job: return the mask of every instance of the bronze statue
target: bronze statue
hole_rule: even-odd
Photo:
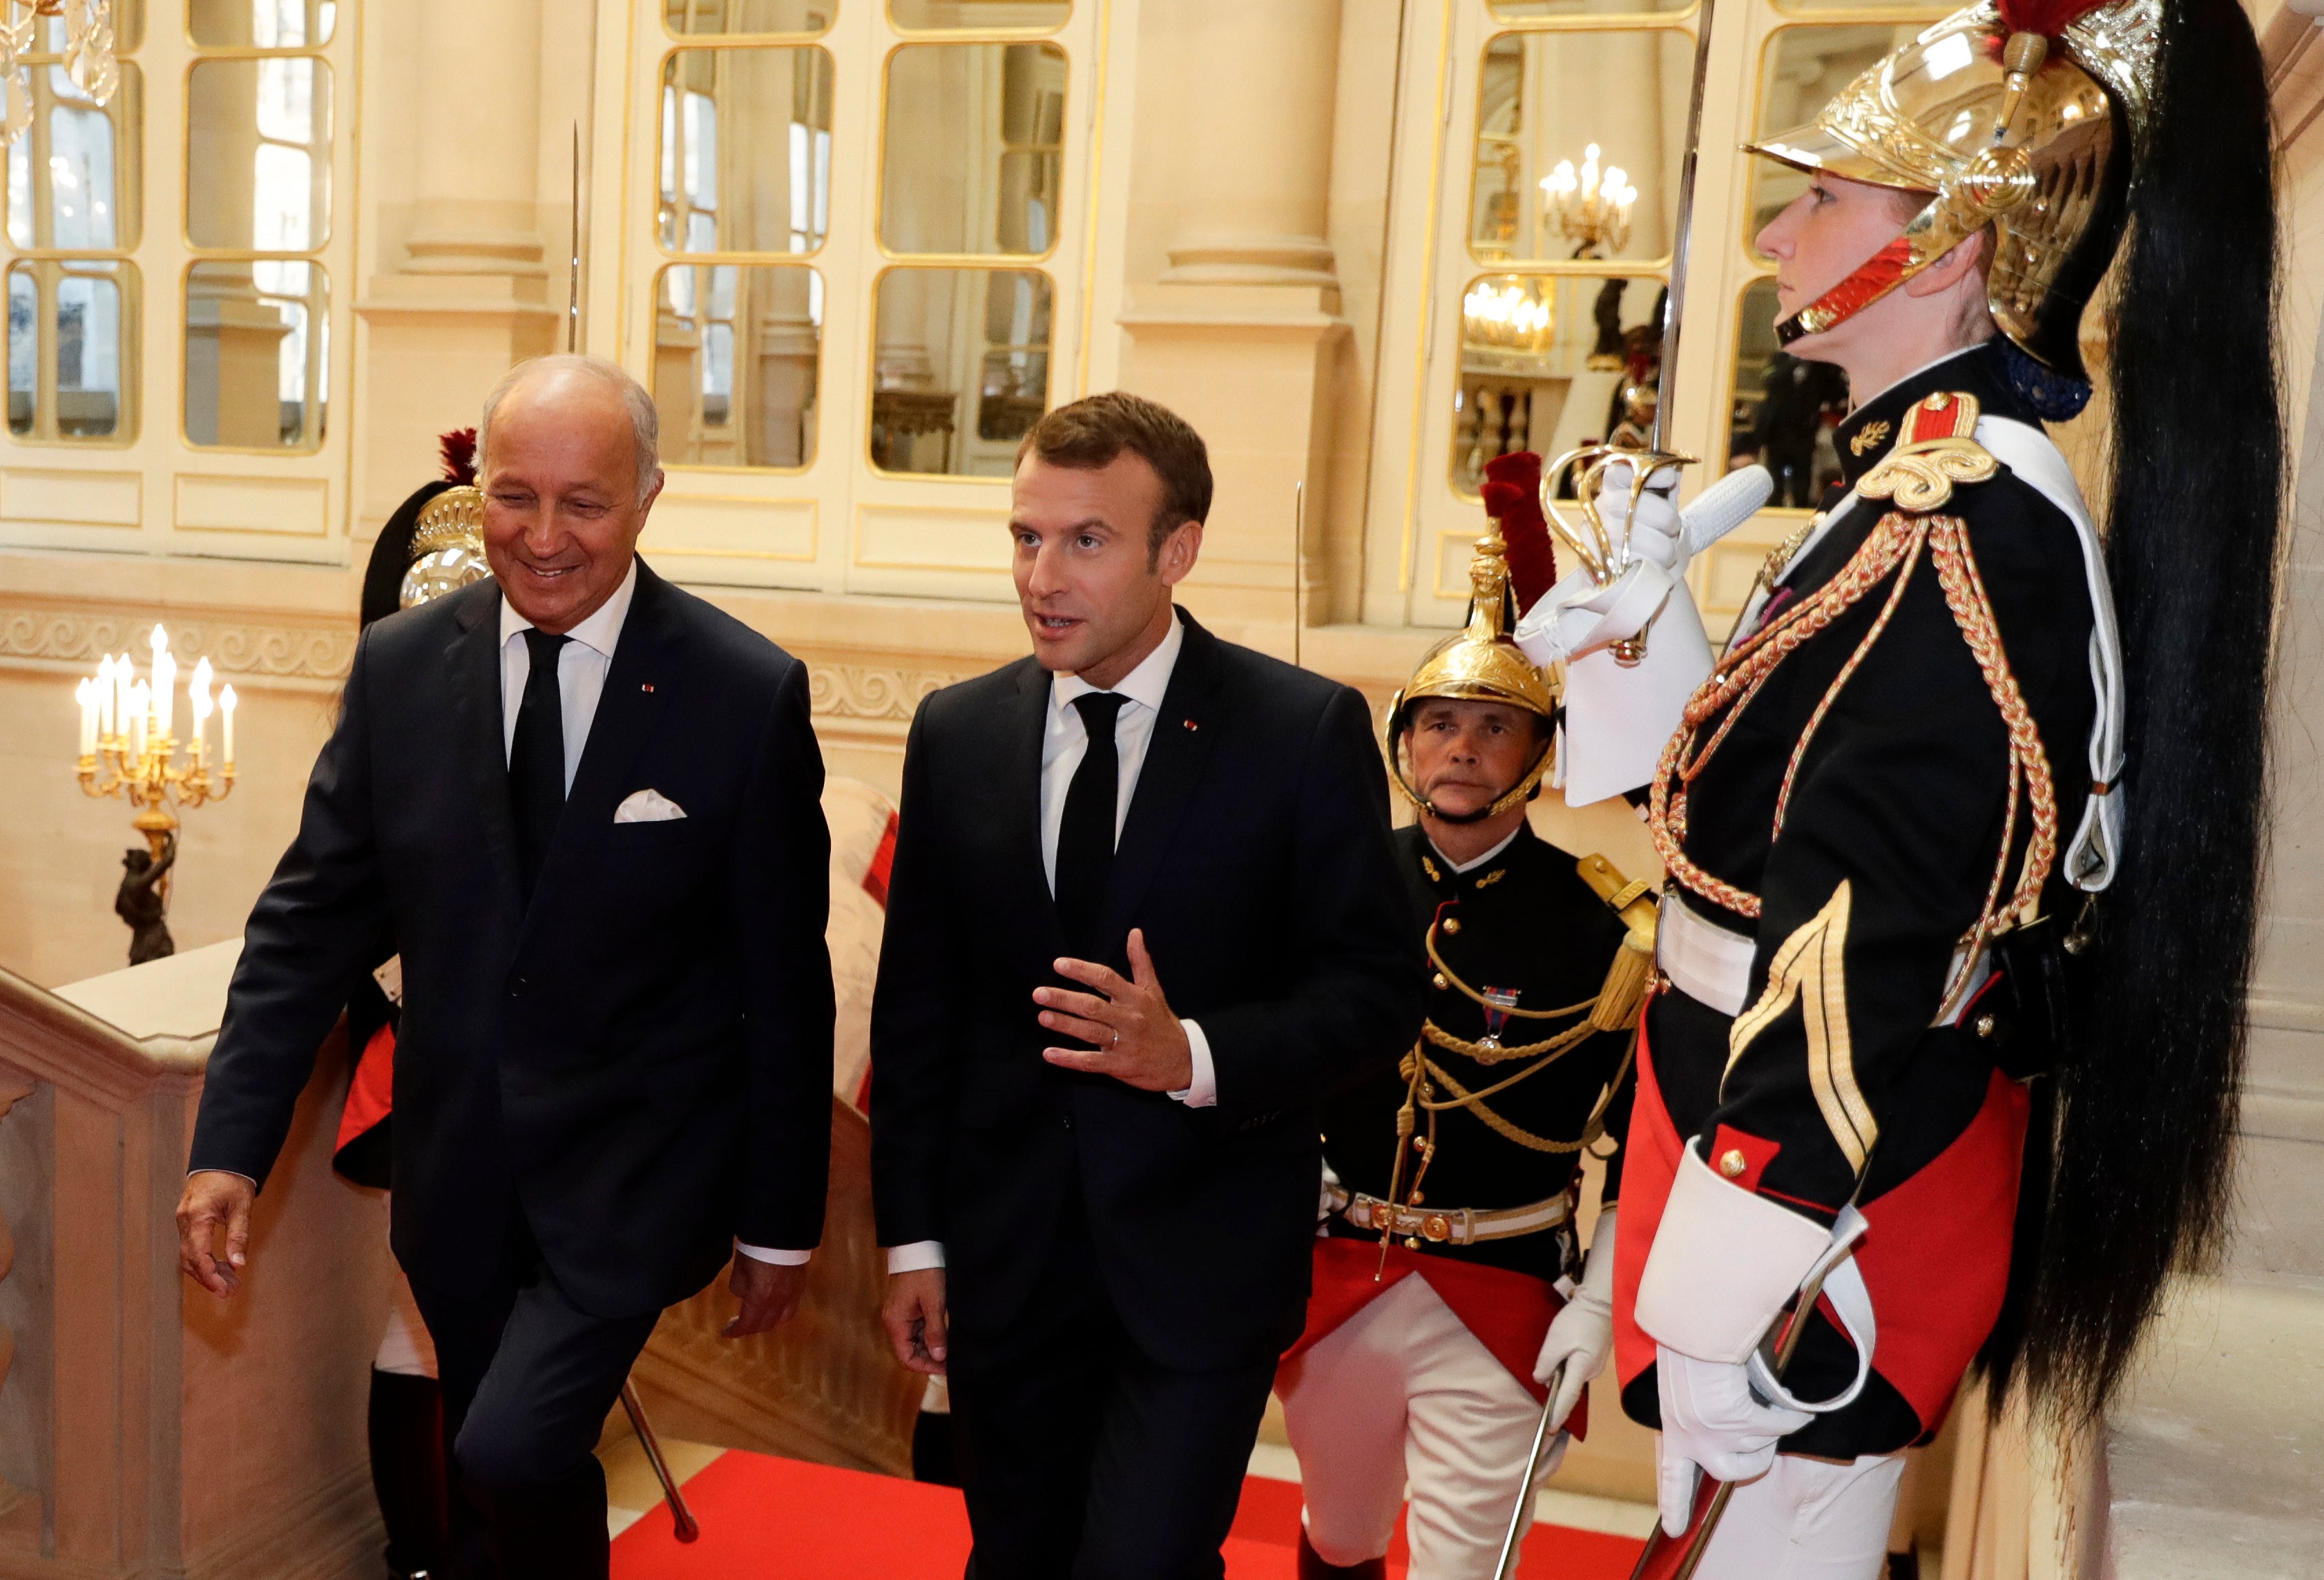
[[[131,849],[125,852],[123,863],[126,872],[115,896],[115,912],[133,930],[128,962],[133,966],[173,955],[175,945],[166,924],[167,896],[165,883],[177,854],[177,834],[169,834],[158,862],[149,849]]]

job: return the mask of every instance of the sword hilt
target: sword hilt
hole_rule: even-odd
[[[1713,1535],[1726,1511],[1736,1484],[1719,1482],[1703,1475],[1698,1486],[1692,1517],[1686,1530],[1676,1538],[1667,1537],[1658,1520],[1632,1573],[1631,1580],[1690,1580],[1704,1559]],[[1760,1346],[1772,1351],[1771,1370],[1779,1382],[1797,1350],[1828,1275],[1821,1273],[1803,1284],[1792,1310],[1780,1316]]]

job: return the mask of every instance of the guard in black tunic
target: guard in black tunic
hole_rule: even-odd
[[[1662,1523],[1712,1580],[1787,1575],[1868,1580],[1881,1572],[1904,1448],[1936,1433],[1965,1373],[1982,1363],[1999,1402],[2021,1355],[2038,1400],[2084,1423],[2101,1411],[2172,1271],[2218,1248],[2253,919],[2282,428],[2270,373],[2272,218],[2264,83],[2248,19],[2232,0],[1999,0],[1938,22],[1866,72],[1814,120],[1753,149],[1807,174],[1807,190],[1763,231],[1792,352],[1845,370],[1858,405],[1837,432],[1849,494],[1774,554],[1716,670],[1685,705],[1651,787],[1652,828],[1670,879],[1658,929],[1659,982],[1644,1019],[1615,1290],[1624,1407],[1660,1430]],[[2082,310],[2132,219],[2107,360],[2116,422],[2103,535],[2044,423],[2087,401]],[[1734,1484],[1713,1517],[1698,1475]]]
[[[1533,835],[1525,811],[1552,762],[1557,694],[1506,636],[1509,575],[1501,532],[1536,597],[1554,580],[1534,490],[1537,456],[1498,457],[1488,502],[1508,512],[1479,546],[1471,624],[1431,654],[1391,707],[1388,747],[1420,822],[1396,835],[1416,932],[1425,941],[1434,989],[1424,1033],[1401,1066],[1342,1094],[1323,1112],[1326,1171],[1309,1323],[1277,1381],[1305,1490],[1302,1575],[1379,1575],[1408,1489],[1414,1580],[1489,1580],[1554,1378],[1563,1422],[1611,1353],[1610,1291],[1621,1158],[1610,1158],[1586,1276],[1572,1234],[1582,1152],[1624,1122],[1635,1015],[1653,960],[1654,886],[1628,880],[1600,854],[1576,860]]]

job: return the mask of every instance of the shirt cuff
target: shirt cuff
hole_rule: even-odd
[[[1191,1108],[1215,1107],[1218,1101],[1215,1066],[1207,1037],[1195,1021],[1182,1018],[1180,1024],[1188,1040],[1192,1073],[1189,1084],[1185,1089],[1168,1093],[1169,1097]]]
[[[187,1178],[190,1179],[193,1175],[204,1172],[216,1172],[230,1174],[234,1177],[244,1180],[255,1189],[257,1182],[252,1177],[236,1171],[211,1168],[196,1168],[189,1170]]]
[[[794,1266],[808,1263],[812,1254],[812,1250],[775,1248],[764,1247],[742,1243],[738,1240],[735,1245],[737,1253],[756,1261],[777,1265]]]
[[[890,1274],[943,1268],[946,1265],[943,1243],[934,1240],[924,1240],[890,1247],[886,1250],[887,1268]]]

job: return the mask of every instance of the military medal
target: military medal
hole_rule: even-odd
[[[1497,988],[1488,985],[1481,988],[1481,1004],[1485,1024],[1485,1033],[1476,1044],[1481,1050],[1499,1052],[1502,1046],[1500,1034],[1508,1021],[1509,1014],[1518,1004],[1520,990]]]

